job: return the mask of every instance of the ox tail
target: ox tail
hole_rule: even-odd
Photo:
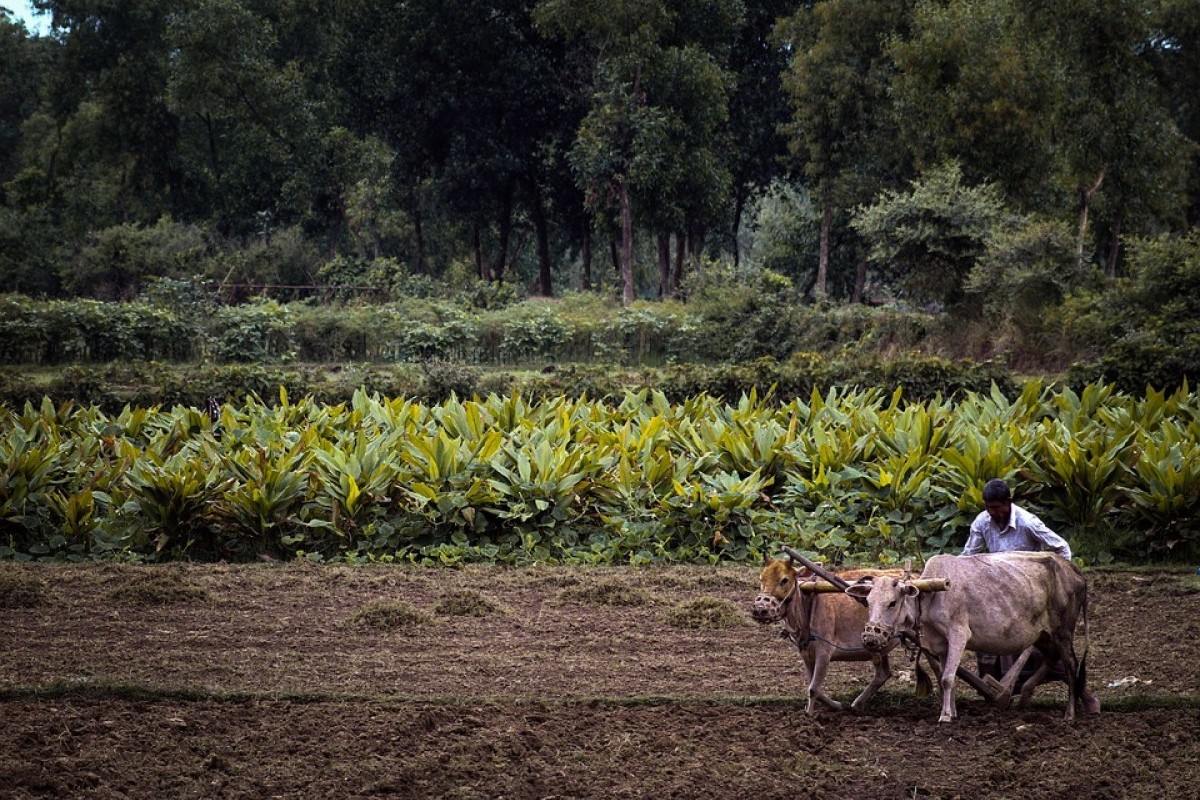
[[[1087,654],[1085,652],[1078,662],[1074,685],[1074,696],[1079,699],[1082,699],[1086,690],[1086,662]]]
[[[1088,617],[1088,599],[1085,592],[1081,606],[1082,618],[1084,633],[1084,649],[1078,660],[1074,683],[1074,697],[1083,699],[1086,689],[1086,662],[1090,645],[1090,633]]]

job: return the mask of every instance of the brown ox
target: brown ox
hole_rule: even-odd
[[[935,669],[939,669],[942,706],[939,722],[949,722],[957,716],[953,692],[956,673],[965,649],[1020,656],[1002,681],[1009,690],[1034,648],[1044,656],[1043,663],[1021,691],[1021,703],[1027,703],[1036,685],[1048,674],[1051,665],[1061,660],[1067,676],[1068,696],[1065,719],[1074,720],[1076,699],[1082,700],[1089,711],[1099,710],[1094,698],[1086,689],[1085,657],[1078,660],[1074,647],[1074,635],[1077,623],[1082,617],[1086,633],[1087,592],[1085,579],[1075,565],[1052,553],[1009,552],[970,556],[939,555],[928,560],[921,578],[948,578],[950,587],[940,592],[922,592],[906,580],[889,577],[876,579],[871,586],[851,586],[848,593],[868,600],[869,619],[861,638],[869,648],[887,650],[901,635],[913,638],[933,657]]]
[[[851,704],[852,709],[859,710],[892,675],[887,654],[891,646],[872,653],[863,646],[861,635],[867,619],[866,606],[840,592],[823,594],[798,590],[799,581],[816,578],[810,572],[798,570],[790,560],[767,560],[760,576],[760,591],[751,608],[751,617],[761,625],[783,620],[786,637],[795,643],[801,653],[807,676],[807,713],[814,714],[817,700],[834,710],[841,710],[844,705],[826,694],[822,687],[830,661],[869,661],[875,666],[873,679]],[[837,572],[838,576],[849,583],[880,575],[900,575],[899,571],[863,569]]]

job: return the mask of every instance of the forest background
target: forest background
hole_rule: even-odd
[[[1115,460],[1127,471],[1094,478],[1063,519],[1093,526],[1138,503],[1114,490],[1146,457],[1137,432],[1148,426],[1157,447],[1163,406],[1197,424],[1189,389],[1200,375],[1200,168],[1195,157],[1200,134],[1200,0],[911,2],[734,0],[308,2],[301,0],[34,0],[50,21],[44,35],[0,14],[0,354],[3,402],[46,427],[66,422],[39,401],[77,401],[114,416],[124,408],[237,400],[249,393],[289,408],[278,387],[325,402],[349,402],[359,389],[441,403],[478,394],[619,397],[626,389],[652,387],[674,402],[706,394],[732,402],[749,393],[808,404],[834,387],[900,389],[914,404],[997,391],[1035,426],[1052,405],[1108,409],[1106,385],[1158,408],[1122,441],[1081,437],[1084,467]],[[102,524],[48,547],[77,553],[128,547],[138,513],[135,489],[61,492],[60,502],[36,520],[8,493],[9,551],[28,553],[89,506]],[[310,503],[301,528],[268,513],[246,523],[266,548],[355,553],[373,520],[326,514],[346,499]],[[535,552],[528,525],[469,503],[445,516],[474,552],[505,537],[502,554]],[[1167,511],[1128,552],[1159,554],[1194,540],[1198,484],[1175,477]],[[194,546],[218,521],[161,521],[140,545],[151,553],[228,552],[229,543]],[[946,544],[948,527],[915,530],[909,507],[903,548],[883,542],[869,513],[859,554],[888,555]],[[759,550],[722,517],[686,546],[701,556],[732,540],[745,553]],[[1024,489],[1072,492],[1042,461],[1042,478],[1023,472]],[[406,544],[410,558],[439,558],[446,537]],[[1026,378],[1049,381],[1031,413]],[[965,482],[950,494],[962,514],[974,499]],[[581,529],[569,551],[588,550],[592,529]],[[1018,464],[977,463],[1017,475]],[[387,548],[407,538],[389,525]],[[681,552],[670,534],[658,553]]]

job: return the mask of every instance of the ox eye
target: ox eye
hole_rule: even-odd
[[[783,586],[787,585],[789,581],[789,579],[785,577],[780,580],[780,585]]]
[[[888,607],[890,608],[894,608],[897,602],[896,600],[893,600],[889,602]]]

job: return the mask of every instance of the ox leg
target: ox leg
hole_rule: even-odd
[[[957,716],[954,694],[954,689],[957,670],[960,664],[965,649],[966,639],[956,631],[947,638],[947,645],[946,654],[941,675],[940,686],[942,693],[942,708],[938,723],[945,723],[953,721]]]
[[[820,650],[813,646],[805,656],[805,663],[809,677],[807,690],[808,700],[806,708],[806,714],[815,714],[817,700],[835,711],[842,711],[842,704],[827,695],[822,688],[827,672],[830,661],[830,654],[824,650]]]
[[[1014,689],[1016,682],[1019,678],[1021,671],[1035,650],[1034,646],[1030,646],[1023,651],[1001,679],[1000,683],[1007,694],[1011,695]],[[1026,683],[1026,686],[1032,683],[1036,687],[1036,681],[1032,679]],[[1041,673],[1040,667],[1038,672],[1034,677]],[[1025,697],[1024,690],[1020,696]]]
[[[1077,657],[1072,644],[1069,650],[1070,660],[1068,667],[1069,671],[1070,689],[1078,695],[1072,698],[1072,712],[1075,700],[1081,701],[1085,713],[1092,714],[1100,713],[1101,705],[1098,697],[1086,687],[1086,654],[1082,661]]]
[[[1075,653],[1072,639],[1059,637],[1056,641],[1061,657],[1061,661],[1066,672],[1068,691],[1068,698],[1064,718],[1068,721],[1074,722],[1075,717],[1075,705],[1078,698],[1076,691],[1076,679],[1079,668],[1079,663]]]
[[[1039,651],[1041,658],[1041,663],[1037,669],[1025,682],[1020,693],[1019,706],[1023,708],[1028,705],[1036,688],[1047,681],[1047,677],[1052,673],[1053,667],[1058,661],[1057,657],[1048,654],[1044,651]],[[1029,649],[1036,650],[1036,646]]]
[[[872,680],[851,704],[851,709],[858,712],[892,676],[888,654],[886,652],[872,657],[872,662],[874,666],[874,675]]]

